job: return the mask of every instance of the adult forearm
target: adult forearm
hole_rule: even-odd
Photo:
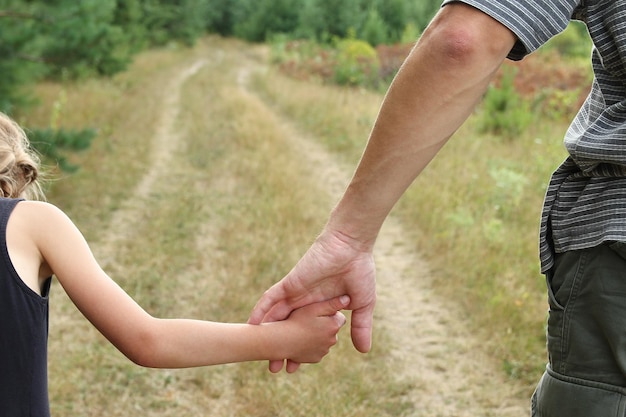
[[[406,189],[434,157],[448,139],[469,116],[515,41],[513,34],[498,23],[475,9],[462,5],[446,6],[425,32],[409,56],[393,82],[384,100],[363,156],[344,195],[331,215],[329,227],[357,240],[366,246],[372,245],[385,218]]]

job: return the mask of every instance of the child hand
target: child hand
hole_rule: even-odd
[[[317,363],[324,357],[337,342],[337,333],[346,322],[346,318],[339,310],[348,306],[350,299],[345,295],[325,301],[314,303],[300,308],[293,311],[284,323],[288,325],[288,339],[284,341],[291,344],[291,355],[286,359],[298,363]],[[279,372],[282,368],[272,369],[272,372]],[[287,369],[289,373],[295,371],[296,369]]]

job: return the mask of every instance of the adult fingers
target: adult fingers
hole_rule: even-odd
[[[363,353],[369,352],[371,348],[373,317],[373,306],[370,307],[352,311],[351,319],[351,336],[354,347],[359,351]]]
[[[285,319],[294,308],[289,307],[286,301],[285,302],[286,295],[277,284],[275,284],[263,294],[254,307],[248,320],[248,324],[259,324],[265,321],[277,321]],[[272,312],[271,317],[266,317],[270,311]]]
[[[284,364],[284,360],[271,360],[273,361],[269,361],[269,371],[273,373],[277,373],[281,371],[282,369]]]
[[[299,368],[301,363],[290,360],[287,360],[286,367],[286,372],[288,373],[292,373],[296,372]]]

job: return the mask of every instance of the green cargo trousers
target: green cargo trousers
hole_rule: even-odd
[[[568,252],[557,255],[555,266],[546,276],[550,309],[547,328],[547,343],[549,364],[532,397],[531,405],[532,417],[626,417],[626,243],[612,242],[594,248]]]

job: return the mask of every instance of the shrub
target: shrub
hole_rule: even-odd
[[[97,134],[96,130],[90,128],[78,130],[71,130],[47,128],[45,129],[34,129],[28,131],[29,139],[35,149],[45,158],[58,164],[63,171],[70,172],[76,171],[78,167],[70,163],[67,158],[63,155],[63,151],[78,151],[87,149]]]
[[[334,81],[341,85],[364,86],[376,86],[378,81],[379,62],[376,51],[370,44],[362,40],[350,39],[344,39],[337,42],[337,62],[334,71]]]
[[[389,29],[387,25],[380,15],[375,9],[371,9],[369,12],[361,30],[361,34],[360,38],[366,41],[370,44],[374,46],[387,43]]]
[[[494,85],[490,86],[484,98],[482,105],[482,113],[479,118],[478,127],[482,133],[491,133],[503,136],[507,138],[512,138],[521,134],[531,124],[532,116],[528,102],[524,100],[516,90],[514,85],[515,69],[511,68],[506,68],[500,81],[499,85]]]
[[[585,25],[580,22],[572,22],[562,33],[556,36],[547,43],[544,47],[545,50],[556,50],[560,55],[575,58],[581,58],[588,59],[591,51],[592,43],[586,29]]]
[[[323,45],[313,41],[302,40],[288,41],[284,35],[272,36],[271,51],[271,59],[273,63],[278,65],[281,71],[293,78],[300,79],[305,79],[318,78],[326,82],[332,80],[336,53],[328,46]]]

